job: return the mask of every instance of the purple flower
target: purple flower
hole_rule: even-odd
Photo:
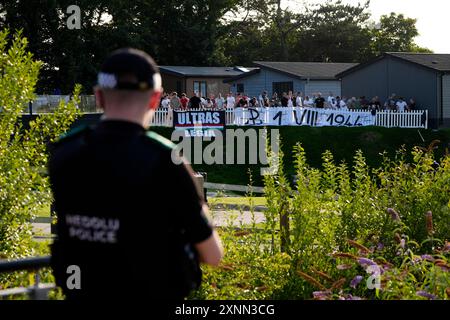
[[[355,290],[356,288],[356,287],[363,279],[363,277],[359,275],[355,276],[357,277],[354,277],[350,284],[350,287],[354,288]]]
[[[364,267],[373,265],[377,265],[378,264],[373,261],[373,260],[366,258],[359,258],[358,261],[359,264]]]
[[[395,221],[400,221],[400,218],[398,213],[392,208],[388,208],[387,211],[387,213],[391,215],[391,218]]]
[[[330,292],[328,291],[314,291],[313,294],[314,299],[323,300],[325,300],[329,298],[330,296]]]
[[[399,246],[404,249],[405,247],[405,239],[401,239]]]
[[[412,260],[412,264],[414,265],[421,262],[422,261],[421,257],[416,256],[416,258],[415,256]]]
[[[418,291],[417,290],[416,295],[427,298],[433,300],[437,299],[437,297],[436,296],[425,291]]]
[[[377,250],[380,251],[384,249],[384,244],[380,242],[380,243],[377,244]]]
[[[357,296],[353,296],[350,294],[349,294],[346,299],[347,300],[362,300],[361,298]]]
[[[424,260],[426,260],[432,262],[435,260],[431,255],[425,254],[420,257]]]

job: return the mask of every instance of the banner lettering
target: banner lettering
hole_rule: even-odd
[[[351,111],[330,109],[308,108],[298,107],[272,107],[270,108],[236,108],[234,111],[234,124],[240,126],[311,126],[315,127],[328,126],[344,126],[348,127],[363,126],[370,126],[375,124],[375,116],[369,112],[359,111],[355,112]]]

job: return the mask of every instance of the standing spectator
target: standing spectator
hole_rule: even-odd
[[[368,106],[368,111],[370,111],[373,116],[375,116],[378,110],[379,111],[381,107],[381,105],[377,96],[375,98],[374,96]]]
[[[206,108],[207,104],[207,100],[206,97],[203,96],[199,99],[201,99],[201,108]]]
[[[353,101],[354,97],[350,98],[349,98],[346,103],[346,104],[349,109],[353,109]]]
[[[263,94],[263,105],[262,103],[261,107],[270,107],[270,100],[268,96],[267,91],[264,91]]]
[[[278,106],[278,103],[279,101],[277,92],[274,92],[272,96],[272,106]]]
[[[325,99],[322,96],[320,92],[317,94],[317,98],[314,101],[315,107],[318,108],[324,108],[325,103]]]
[[[334,96],[329,103],[329,107],[332,109],[337,109],[338,104],[337,99],[339,97],[334,98]]]
[[[198,93],[196,92],[194,92],[194,95],[190,98],[189,103],[189,108],[194,109],[199,109],[201,105],[201,100],[198,96]]]
[[[170,100],[170,102],[172,109],[177,110],[181,107],[180,99],[179,98],[177,92],[172,92]]]
[[[362,109],[364,109],[368,108],[369,104],[369,102],[366,98],[365,96],[361,96],[360,99],[360,105]]]
[[[267,96],[267,92],[263,97],[264,101],[264,105],[261,105],[266,108],[270,107],[270,100],[268,94]]]
[[[238,101],[237,107],[241,108],[245,108],[248,107],[248,103],[246,99],[242,96],[241,97]]]
[[[260,106],[257,98],[255,97],[254,97],[250,100],[249,105],[249,107],[256,108]]]
[[[416,109],[416,103],[414,98],[411,98],[409,101],[408,107],[408,111],[411,111]]]
[[[221,109],[223,109],[225,104],[225,100],[222,96],[220,92],[218,96],[215,100],[216,108]]]
[[[372,110],[379,111],[381,110],[381,104],[378,96],[374,96],[369,104],[369,111],[374,111]]]
[[[296,107],[302,107],[303,105],[303,101],[302,92],[297,92],[296,101]]]
[[[314,103],[309,97],[310,96],[306,96],[303,104],[304,104],[305,107],[312,107]]]
[[[346,97],[342,97],[342,98],[337,100],[339,101],[338,104],[338,108],[342,110],[347,111],[348,109],[346,102]]]
[[[397,102],[396,105],[396,110],[399,112],[405,112],[408,106],[406,102],[405,102],[403,97],[400,97]]]
[[[240,99],[241,101],[242,96],[240,92],[237,92],[235,99],[235,106],[239,105]]]
[[[293,92],[291,91],[289,91],[289,93],[287,97],[288,98],[288,102],[287,106],[290,107],[294,107],[294,103],[295,99],[293,96]]]
[[[246,93],[242,93],[243,98],[247,101],[247,103],[248,105],[251,99]]]
[[[182,110],[186,110],[188,108],[189,100],[186,95],[185,93],[182,93],[180,101],[181,108]]]
[[[205,100],[206,102],[204,107],[207,109],[212,109],[214,105],[213,104],[213,100],[210,98],[206,98]]]
[[[169,95],[165,94],[161,102],[161,107],[164,108],[169,108],[170,106],[171,101]]]
[[[265,106],[265,102],[267,98],[267,93],[268,92],[264,91],[259,95],[258,100],[260,106],[263,107]]]
[[[335,100],[335,98],[332,92],[329,92],[329,96],[327,98],[327,103],[330,108],[332,108],[333,100]]]
[[[211,93],[209,98],[211,102],[212,106],[211,108],[216,108],[216,99],[214,95],[214,94]]]
[[[283,92],[282,95],[281,102],[281,106],[283,107],[287,107],[288,105],[288,101],[289,99],[287,93]]]
[[[397,101],[395,92],[388,98],[389,99],[385,102],[385,106],[384,104],[386,110],[395,110],[397,109],[396,106]]]
[[[234,97],[232,92],[230,92],[227,97],[226,102],[226,107],[229,108],[234,108],[236,103],[235,98],[236,97]]]

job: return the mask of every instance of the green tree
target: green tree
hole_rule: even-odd
[[[264,1],[258,0],[246,0],[238,3],[232,11],[235,16],[224,20],[224,28],[225,32],[221,35],[219,42],[223,51],[223,56],[230,61],[228,64],[239,65],[251,65],[253,61],[258,60],[287,61],[293,57],[293,44],[295,40],[297,28],[304,23],[304,15],[293,12],[287,8],[282,10],[281,5],[281,1],[277,0]]]
[[[312,8],[310,11],[305,13],[306,17],[305,22],[298,31],[298,40],[294,46],[294,51],[298,53],[296,58],[301,61],[334,62],[358,62],[367,54],[367,50],[370,46],[370,34],[368,31],[367,26],[370,16],[367,10],[369,6],[369,0],[363,4],[352,5],[344,4],[340,0],[335,2],[330,1]]]
[[[390,15],[385,15],[381,16],[380,21],[372,30],[373,44],[373,51],[376,56],[385,52],[432,52],[428,49],[419,47],[413,40],[419,35],[416,25],[417,20],[415,19],[406,17],[402,14],[397,14],[392,12]]]
[[[194,65],[203,66],[216,65],[217,63],[214,59],[218,39],[222,32],[221,18],[236,5],[236,0],[169,0],[167,1],[156,1],[156,12],[148,16],[148,19],[157,22],[154,31],[156,39],[154,44],[155,52],[155,57],[160,64],[181,65]]]
[[[50,83],[52,78],[55,78],[56,73],[53,66],[57,66],[57,56],[54,51],[54,38],[58,33],[58,12],[56,9],[56,1],[51,0],[37,1],[11,0],[3,0],[0,9],[0,30],[7,28],[11,30],[21,30],[28,40],[28,49],[36,57],[44,62],[41,67],[40,77],[41,83],[45,91],[49,91],[50,87],[54,87],[53,83]]]
[[[417,46],[414,42],[417,32],[415,21],[398,14],[382,17],[377,29],[370,20],[369,2],[355,5],[344,4],[341,0],[295,8],[283,8],[280,0],[140,0],[133,1],[117,0],[77,0],[76,4],[81,8],[81,30],[69,30],[66,25],[67,7],[74,3],[70,0],[42,0],[38,1],[4,0],[0,5],[0,29],[7,27],[12,30],[21,30],[30,42],[29,50],[43,63],[37,89],[37,93],[51,93],[56,87],[69,94],[75,83],[81,83],[89,94],[96,81],[97,71],[107,54],[117,48],[131,46],[148,51],[160,65],[188,65],[203,66],[226,65],[249,65],[256,60],[345,62],[363,62],[385,51],[410,51],[425,52],[429,50]]]
[[[59,88],[65,93],[69,93],[75,83],[81,83],[89,93],[96,80],[97,71],[108,53],[121,47],[135,47],[146,51],[152,55],[159,64],[189,65],[217,65],[213,53],[217,51],[216,44],[222,27],[221,18],[237,4],[239,0],[138,0],[134,1],[114,0],[79,0],[75,2],[81,8],[81,30],[69,30],[66,25],[66,8],[74,3],[70,0],[44,0],[38,1],[6,0],[0,7],[0,29],[7,27],[12,30],[23,30],[23,34],[30,38],[30,50],[38,60],[43,61],[42,71],[37,89],[39,93],[51,93],[55,88]]]
[[[298,8],[294,11],[288,8],[282,9],[280,0],[274,0],[263,3],[255,3],[253,19],[233,20],[231,30],[223,41],[224,43],[225,57],[230,57],[234,64],[248,64],[256,60],[292,61],[343,62],[358,62],[362,57],[367,56],[370,49],[371,35],[367,26],[370,16],[367,10],[370,2],[354,6],[345,4],[340,1],[326,3]],[[233,25],[241,27],[238,31]]]
[[[8,30],[0,31],[0,104],[1,108],[0,119],[0,258],[15,258],[33,254],[30,244],[32,234],[31,230],[30,221],[42,204],[48,204],[51,197],[48,180],[45,175],[47,159],[46,145],[67,130],[77,114],[76,102],[80,88],[75,88],[74,99],[66,105],[61,103],[54,114],[40,116],[30,122],[28,129],[22,125],[22,114],[28,103],[33,97],[41,62],[34,61],[32,55],[26,51],[27,41],[18,32],[8,44]]]

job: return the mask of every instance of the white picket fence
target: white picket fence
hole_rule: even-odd
[[[395,111],[386,110],[376,112],[375,126],[390,128],[398,127],[401,128],[421,128],[428,129],[428,110],[419,110],[399,112]],[[155,115],[151,123],[152,126],[172,127],[173,113],[170,108],[160,108],[156,110]],[[225,115],[226,125],[234,125],[235,121],[235,109],[231,108],[227,108],[225,111]],[[366,111],[368,110],[350,110],[350,112],[357,112]],[[204,109],[189,109],[193,111],[206,110]]]
[[[376,114],[375,126],[390,128],[394,127],[405,128],[421,128],[428,129],[428,110],[414,110],[412,111],[399,112],[393,111],[381,111]]]
[[[428,110],[419,110],[400,112],[387,110],[376,112],[375,126],[390,128],[396,127],[403,128],[428,128]],[[32,104],[32,113],[39,113],[52,112],[61,100],[68,103],[70,96],[66,95],[41,95],[36,97]],[[171,108],[158,108],[151,123],[152,126],[172,127],[173,115]],[[94,95],[80,95],[81,101],[79,105],[80,110],[85,113],[91,113],[102,112],[96,107]],[[225,113],[226,125],[235,125],[235,108],[226,108]],[[24,111],[28,114],[29,107],[24,105]],[[350,110],[350,112],[359,112],[367,110]],[[189,109],[192,110],[205,110],[203,109]]]

